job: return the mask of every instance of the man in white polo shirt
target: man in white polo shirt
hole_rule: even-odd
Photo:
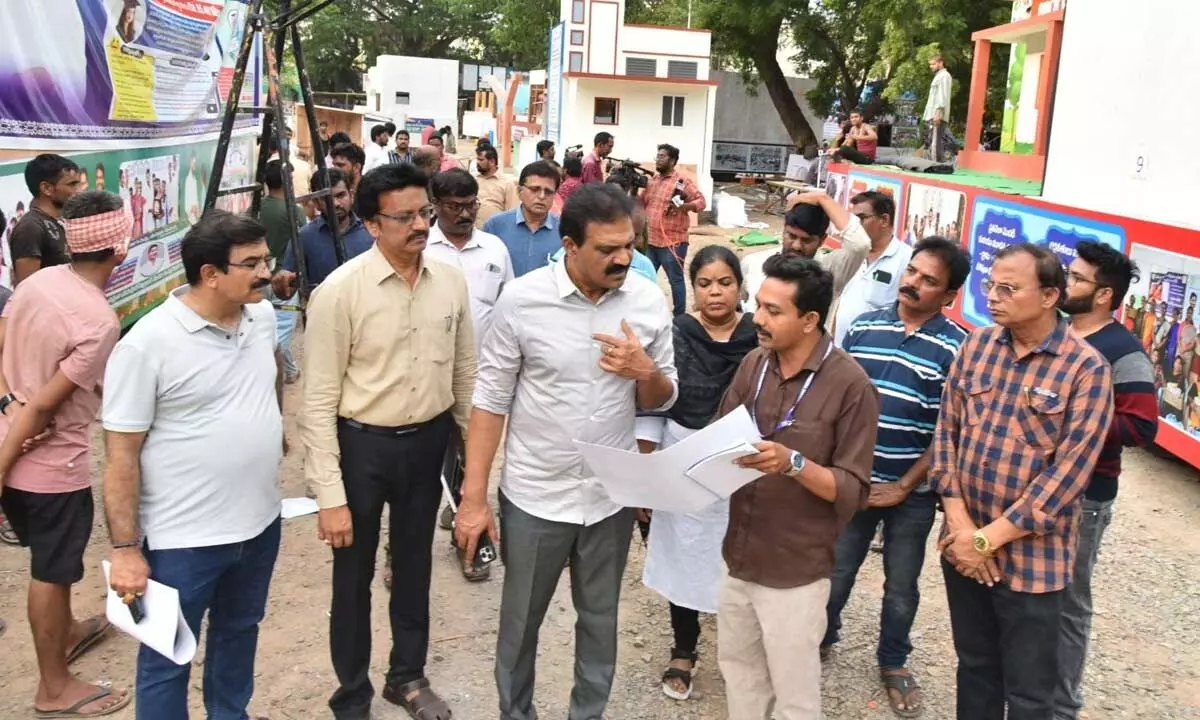
[[[283,450],[281,360],[276,342],[274,309],[263,297],[273,266],[264,227],[252,218],[210,209],[182,240],[182,259],[188,284],[137,323],[113,351],[105,375],[102,419],[106,434],[105,502],[112,545],[111,586],[129,600],[144,591],[148,578],[177,589],[184,618],[198,638],[202,616],[209,613],[203,693],[208,718],[244,718],[253,690],[257,639],[280,541],[280,501],[276,477]],[[137,659],[137,720],[187,720],[190,664],[180,666],[143,646]]]
[[[475,228],[480,205],[478,181],[467,171],[458,168],[435,174],[429,185],[430,195],[438,220],[430,229],[425,255],[459,268],[467,281],[477,352],[490,325],[490,316],[505,284],[512,281],[514,277],[509,251],[501,239],[495,235]],[[462,441],[455,430],[443,469],[457,504],[461,501],[461,457]],[[464,578],[473,582],[486,580],[490,575],[490,566],[477,569],[459,553],[460,563]],[[441,512],[439,524],[446,531],[453,527],[454,513],[448,503]]]
[[[833,332],[835,345],[840,348],[851,325],[860,315],[892,306],[896,302],[901,279],[912,255],[912,247],[895,238],[894,229],[896,206],[891,195],[876,191],[867,191],[852,197],[850,210],[870,238],[871,246],[866,258],[847,282],[838,301]]]

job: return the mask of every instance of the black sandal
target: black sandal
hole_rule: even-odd
[[[381,696],[386,700],[405,709],[413,720],[451,720],[452,712],[448,704],[432,691],[428,678],[422,678],[399,686],[385,685]],[[412,699],[408,699],[408,694],[416,692]]]
[[[694,652],[688,652],[677,649],[672,649],[671,656],[671,661],[680,660],[686,660],[691,662],[691,670],[668,666],[662,676],[662,691],[667,697],[679,701],[686,701],[691,697],[693,686],[693,681],[698,665],[698,654]],[[685,689],[682,693],[674,689],[671,684],[670,680],[677,680],[683,683]]]
[[[905,668],[888,668],[880,670],[880,676],[891,708],[896,715],[905,718],[916,718],[922,713],[922,698],[918,695],[915,708],[910,698],[912,693],[920,690],[920,685],[913,674]],[[891,693],[892,689],[899,693],[899,702],[905,704],[904,708],[898,707],[896,696]]]

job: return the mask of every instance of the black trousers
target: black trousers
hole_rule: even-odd
[[[856,164],[863,164],[865,165],[874,164],[874,158],[860,151],[853,147],[843,147],[837,149],[834,154],[834,160],[840,162],[848,160]]]
[[[689,653],[695,653],[700,633],[699,611],[670,603],[670,615],[674,639],[674,650]]]
[[[1063,591],[1038,594],[1015,592],[1002,583],[990,588],[960,574],[943,559],[942,565],[949,606],[954,645],[958,659],[957,680],[957,720],[1004,720],[1007,705],[1007,720],[1054,720],[1053,700],[1058,679],[1058,640],[1063,597]]]
[[[429,592],[432,566],[431,546],[441,494],[440,475],[453,422],[448,412],[435,419],[396,435],[379,435],[339,423],[338,433],[343,480],[353,524],[353,543],[350,547],[333,550],[333,589],[330,628],[331,658],[340,686],[328,702],[337,718],[366,718],[375,692],[369,677],[371,653],[371,594],[384,503],[389,506],[390,544],[394,582],[389,605],[392,645],[386,683],[392,686],[423,678],[429,637]]]

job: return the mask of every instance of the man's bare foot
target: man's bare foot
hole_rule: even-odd
[[[41,685],[34,700],[34,710],[40,712],[51,712],[72,709],[86,716],[107,714],[128,704],[131,698],[128,689],[110,687],[107,683],[90,684],[73,677],[58,696],[52,698]],[[93,700],[84,703],[89,697]]]

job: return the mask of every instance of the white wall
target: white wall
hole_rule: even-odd
[[[1193,197],[1200,184],[1200,166],[1195,153],[1195,119],[1200,116],[1200,95],[1193,91],[1200,72],[1200,46],[1193,35],[1200,24],[1200,3],[1175,0],[1142,0],[1135,8],[1122,0],[1091,0],[1068,5],[1043,196],[1054,202],[1200,230],[1200,206]]]
[[[711,34],[707,31],[637,26],[625,26],[622,30],[620,38],[621,59],[618,74],[624,74],[624,58],[628,56],[654,58],[658,59],[658,77],[667,77],[668,60],[695,61],[698,65],[697,79],[709,79],[710,65]]]
[[[457,111],[458,107],[459,63],[454,60],[387,55],[377,57],[375,66],[369,69],[363,86],[368,96],[367,107],[374,111],[378,96],[378,112],[394,117],[434,118],[438,127],[448,125],[458,130]],[[398,105],[395,101],[397,91],[409,93],[409,105]]]
[[[668,143],[680,149],[680,164],[697,166],[697,181],[711,206],[712,198],[711,161],[712,126],[715,109],[715,89],[708,86],[566,78],[564,82],[563,137],[559,147],[581,144],[590,152],[596,132],[607,131],[615,137],[613,156],[653,165],[659,143]],[[598,97],[618,98],[620,102],[619,124],[615,125],[598,125],[594,123],[594,100]],[[663,127],[662,122],[662,99],[664,95],[684,96],[684,127]]]

